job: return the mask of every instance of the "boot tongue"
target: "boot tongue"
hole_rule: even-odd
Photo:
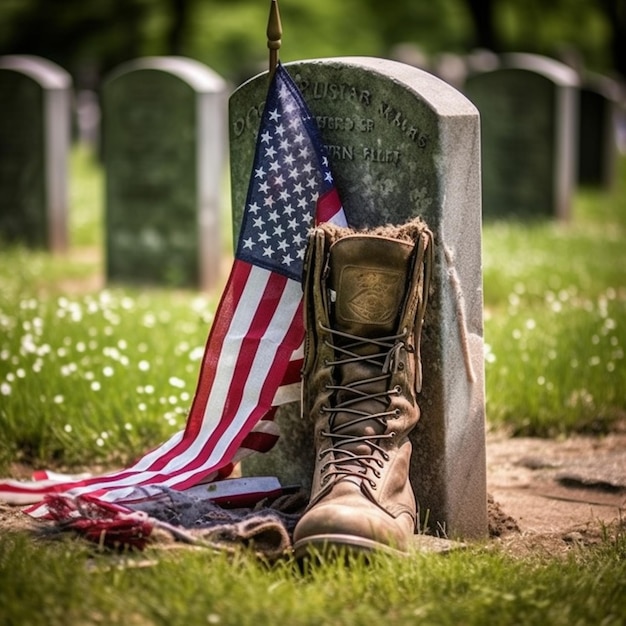
[[[350,235],[335,242],[330,249],[328,285],[330,291],[332,328],[364,339],[375,339],[393,336],[399,332],[398,326],[408,281],[413,243],[369,235]],[[344,437],[357,437],[352,443],[343,443],[340,448],[354,458],[357,469],[362,469],[358,461],[358,455],[372,455],[372,445],[361,438],[380,436],[386,428],[379,419],[355,419],[355,414],[374,415],[386,410],[389,401],[385,394],[388,381],[380,376],[382,369],[381,348],[376,344],[335,336],[332,341],[354,355],[379,355],[371,360],[349,361],[335,367],[336,384],[344,388],[337,391],[335,398],[336,406],[349,401],[351,410],[337,412],[333,428]]]
[[[414,244],[410,242],[400,241],[372,235],[350,235],[335,242],[330,249],[328,285],[331,291],[330,298],[333,302],[331,321],[335,329],[360,337],[375,338],[395,335],[406,288],[411,256]]]

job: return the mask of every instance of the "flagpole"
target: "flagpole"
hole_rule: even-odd
[[[271,79],[278,63],[279,54],[279,50],[281,46],[282,28],[278,4],[278,0],[271,0],[270,12],[267,27],[267,44],[269,51],[269,73]]]

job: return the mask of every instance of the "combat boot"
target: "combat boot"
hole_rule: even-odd
[[[411,446],[408,436],[420,417],[417,395],[421,388],[420,340],[428,294],[433,254],[432,234],[421,220],[417,219],[405,225],[360,232],[325,224],[314,229],[309,237],[303,280],[306,338],[302,385],[302,416],[312,422],[316,458],[310,502],[294,531],[294,550],[298,559],[314,548],[320,549],[341,547],[360,550],[406,551],[416,527],[416,504],[409,478]]]

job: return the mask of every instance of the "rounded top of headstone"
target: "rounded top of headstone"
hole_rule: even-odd
[[[506,53],[501,55],[502,69],[519,69],[531,71],[542,75],[556,83],[565,86],[577,87],[580,81],[577,73],[574,69],[559,61],[545,56],[529,53]]]
[[[7,55],[0,57],[0,69],[5,69],[15,71],[23,74],[33,79],[45,89],[67,89],[71,87],[72,82],[70,74],[65,70],[55,63],[47,59],[32,55]]]
[[[339,68],[347,70],[360,71],[378,75],[382,80],[387,80],[400,85],[410,92],[414,93],[417,98],[428,103],[429,107],[440,116],[466,115],[477,115],[477,109],[468,98],[447,82],[426,71],[407,64],[392,60],[374,57],[336,57],[312,59],[284,63],[292,77],[296,77],[298,67],[306,65],[314,74],[316,65],[320,67],[321,72],[326,68]],[[244,84],[258,80],[265,72],[252,78]]]
[[[225,89],[226,83],[222,77],[203,63],[194,59],[176,56],[148,56],[135,59],[122,64],[112,71],[107,80],[114,80],[128,73],[139,70],[153,70],[166,72],[176,76],[188,84],[197,92],[217,92]]]

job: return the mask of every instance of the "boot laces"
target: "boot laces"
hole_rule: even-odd
[[[396,432],[366,435],[345,434],[344,432],[363,422],[377,420],[386,429],[388,418],[399,416],[399,409],[388,409],[377,412],[369,412],[353,406],[364,401],[375,400],[388,407],[390,396],[401,395],[402,389],[397,385],[390,389],[388,383],[383,391],[371,392],[366,390],[372,383],[389,382],[393,373],[404,366],[398,356],[402,348],[410,352],[414,349],[404,342],[408,334],[407,328],[399,334],[374,339],[361,337],[326,327],[320,323],[321,330],[342,339],[342,345],[331,344],[327,339],[325,343],[335,351],[336,359],[324,362],[326,366],[340,366],[356,363],[366,363],[375,367],[380,373],[342,385],[326,385],[327,390],[337,392],[342,391],[345,398],[331,407],[323,407],[322,411],[329,415],[329,429],[320,433],[331,441],[331,446],[320,452],[320,461],[326,460],[321,466],[322,484],[333,483],[343,478],[352,476],[367,481],[374,490],[378,485],[371,477],[370,473],[379,478],[389,455],[379,442],[384,439],[391,439],[396,436]],[[364,444],[370,449],[368,454],[355,453],[350,447]],[[376,352],[369,354],[360,354],[365,346],[375,346]],[[344,421],[337,423],[337,414],[342,414]],[[349,414],[352,419],[344,419]]]

